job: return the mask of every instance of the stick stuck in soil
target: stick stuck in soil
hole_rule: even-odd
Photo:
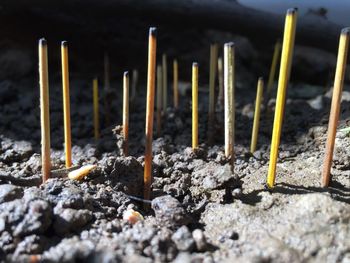
[[[332,164],[336,133],[339,117],[342,93],[344,82],[345,73],[347,61],[347,57],[349,45],[350,31],[350,27],[342,30],[340,37],[338,53],[336,69],[333,91],[331,108],[329,120],[326,147],[323,167],[322,176],[322,186],[327,187],[331,179],[331,175],[330,173]]]
[[[276,73],[276,69],[281,48],[281,44],[279,40],[278,40],[275,45],[274,50],[269,76],[267,86],[267,95],[269,96],[271,93],[273,86],[275,78]]]
[[[95,140],[98,140],[100,136],[100,133],[99,128],[100,130],[99,123],[99,104],[98,85],[98,80],[99,79],[95,78],[93,80],[93,116],[94,132],[94,136]]]
[[[108,53],[105,53],[104,56],[104,100],[105,114],[105,118],[106,126],[110,126],[110,119],[111,121],[110,114],[110,101],[109,97],[110,87],[110,66]]]
[[[167,58],[166,54],[163,54],[162,57],[162,68],[163,76],[162,74],[163,90],[163,113],[165,116],[167,109],[167,97],[168,93],[167,82]]]
[[[144,177],[144,199],[149,200],[151,196],[152,169],[152,151],[153,129],[154,101],[156,69],[156,33],[157,31],[155,27],[151,27],[149,31],[148,63],[147,86],[146,116],[146,120],[145,135],[146,139],[145,152]]]
[[[68,48],[68,44],[66,41],[62,41],[61,46],[61,50],[62,72],[62,78],[63,100],[64,122],[64,128],[65,150],[65,160],[66,168],[67,168],[71,167],[72,163],[71,146],[71,132],[70,109],[70,96],[69,83]]]
[[[176,59],[174,59],[173,64],[173,91],[174,107],[176,111],[178,108],[179,101],[178,92],[178,63]]]
[[[250,152],[253,153],[256,151],[257,140],[258,138],[259,126],[260,118],[261,106],[263,91],[264,82],[262,77],[258,78],[257,91],[255,105],[255,109],[253,125],[252,134],[251,144],[250,148]]]
[[[49,91],[48,68],[47,45],[47,41],[43,38],[39,40],[39,68],[40,90],[40,101],[41,123],[41,151],[42,157],[42,183],[44,183],[49,179],[50,175],[51,166],[50,145],[50,123],[49,100]]]
[[[213,136],[215,121],[215,85],[216,73],[217,65],[218,49],[218,45],[213,43],[210,47],[210,61],[209,82],[209,98],[208,119],[208,145],[212,144],[213,140]]]
[[[192,149],[195,150],[198,148],[198,63],[194,62],[192,65]]]
[[[123,76],[123,127],[124,147],[124,155],[127,156],[128,156],[128,149],[129,141],[128,143],[129,133],[129,73],[126,71]]]
[[[218,60],[218,78],[219,88],[217,104],[218,104],[218,108],[221,110],[223,109],[224,101],[224,88],[223,71],[223,61],[222,57],[219,57]]]
[[[157,137],[160,137],[161,135],[161,130],[162,112],[162,68],[159,64],[157,67],[157,103],[156,101],[157,107],[156,106],[157,112],[157,117],[156,115],[157,121]]]
[[[234,62],[235,58],[234,49],[234,43],[231,42],[224,45],[224,101],[225,99],[224,106],[224,112],[225,134],[225,154],[226,158],[231,158],[231,164],[234,164],[234,144],[235,112],[235,102],[234,89],[235,75],[234,66],[235,68]]]
[[[297,15],[297,9],[293,8],[287,11],[285,22],[284,34],[282,50],[281,57],[279,77],[277,94],[275,112],[271,145],[269,169],[268,170],[267,185],[269,188],[273,188],[275,183],[275,178],[279,144],[281,135],[284,112],[286,96],[287,89],[290,75],[294,45],[296,27]]]
[[[138,80],[138,70],[136,69],[135,68],[132,72],[132,79],[131,90],[131,94],[130,101],[134,101],[134,100],[136,97],[136,91]]]

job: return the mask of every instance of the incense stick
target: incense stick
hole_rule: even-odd
[[[129,141],[128,143],[129,135],[129,73],[126,71],[123,76],[123,127],[124,147],[124,155],[127,156],[128,156],[128,149]]]
[[[192,65],[192,149],[194,150],[198,148],[198,63],[194,62]]]
[[[136,97],[136,90],[138,79],[138,70],[136,69],[135,68],[132,72],[132,79],[131,90],[131,94],[130,101],[134,101],[134,100]]]
[[[270,188],[274,187],[275,181],[276,168],[278,155],[278,150],[280,142],[285,104],[287,88],[289,80],[291,67],[295,36],[296,25],[297,15],[297,9],[288,9],[286,16],[284,34],[279,76],[278,87],[274,120],[272,139],[271,144],[270,156],[270,160],[268,172],[267,185]]]
[[[168,91],[167,84],[167,58],[166,54],[163,54],[162,59],[162,69],[163,73],[162,77],[163,87],[163,114],[166,114],[167,108],[167,95]]]
[[[95,140],[98,140],[100,136],[100,135],[99,128],[100,130],[99,123],[99,104],[98,85],[98,80],[99,79],[95,78],[93,80],[93,116],[94,132],[94,136]]]
[[[156,115],[157,120],[157,129],[156,127],[157,133],[157,137],[160,137],[161,135],[161,129],[162,113],[161,115],[162,109],[162,68],[159,64],[157,67],[157,103],[156,101],[157,107],[156,106],[157,112],[157,117]]]
[[[214,125],[215,125],[214,121],[215,117],[215,82],[216,76],[217,62],[217,58],[218,48],[217,44],[212,44],[210,47],[210,62],[209,83],[209,98],[208,119],[208,143],[212,145],[213,137]]]
[[[275,78],[276,73],[276,69],[281,48],[281,44],[279,40],[278,40],[275,45],[274,50],[272,62],[271,64],[269,76],[267,86],[267,92],[268,96],[269,96],[272,90]]]
[[[176,59],[174,59],[173,64],[173,91],[174,107],[177,111],[179,102],[178,93],[178,63]]]
[[[148,60],[148,66],[147,85],[146,120],[145,135],[146,139],[145,152],[144,177],[144,199],[149,200],[151,193],[152,171],[152,151],[153,129],[153,124],[154,102],[155,82],[156,60],[156,28],[152,27],[149,31],[149,37]]]
[[[225,126],[225,154],[226,158],[231,158],[231,163],[233,168],[235,155],[234,152],[234,144],[235,112],[235,98],[234,94],[235,72],[235,67],[234,62],[235,58],[234,49],[234,42],[224,44],[224,99],[225,101],[224,106],[224,110],[225,120],[224,118]]]
[[[256,147],[257,143],[259,128],[260,116],[261,106],[263,91],[263,86],[264,84],[263,79],[261,76],[258,80],[257,91],[256,96],[255,109],[253,125],[250,152],[253,153],[256,151]]]
[[[105,119],[106,125],[107,127],[110,126],[110,119],[111,121],[110,114],[110,101],[109,97],[110,87],[110,66],[108,53],[105,53],[104,58],[104,93]]]
[[[71,167],[72,163],[71,148],[71,132],[70,109],[70,100],[69,81],[69,77],[68,54],[68,44],[66,41],[62,41],[61,46],[62,73],[62,78],[63,100],[64,122],[64,128],[65,150],[65,160],[66,168],[67,168]]]
[[[223,109],[224,101],[224,91],[223,68],[223,61],[222,57],[219,57],[218,60],[218,76],[219,90],[217,102],[218,106],[218,107],[221,111]]]
[[[48,69],[47,46],[47,42],[43,38],[39,40],[39,68],[40,90],[40,101],[41,123],[41,141],[42,175],[42,182],[45,183],[50,176],[51,165],[50,146],[50,124],[49,101],[49,90]]]
[[[324,161],[322,175],[322,186],[327,187],[331,179],[331,175],[330,173],[332,164],[336,133],[339,117],[340,108],[342,92],[343,87],[344,83],[345,72],[347,60],[347,56],[349,45],[350,31],[350,27],[348,28],[344,28],[341,32],[338,53],[336,70],[334,84],[332,100],[330,115],[329,119],[327,139]]]

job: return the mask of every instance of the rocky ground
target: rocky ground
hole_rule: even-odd
[[[257,64],[252,67],[248,62],[259,56],[247,38],[236,38],[243,51],[238,57],[237,68],[236,158],[233,173],[223,151],[223,113],[218,106],[214,142],[210,147],[207,143],[207,85],[200,84],[200,149],[196,152],[191,151],[191,113],[189,91],[190,83],[183,82],[180,111],[174,111],[170,104],[163,120],[163,131],[160,137],[155,136],[153,146],[153,198],[150,204],[136,197],[142,197],[145,105],[143,84],[138,86],[138,98],[130,104],[130,157],[124,157],[121,150],[122,142],[118,127],[102,127],[102,138],[98,141],[93,140],[91,93],[81,90],[91,90],[90,82],[72,77],[71,86],[73,150],[73,165],[96,164],[97,168],[81,182],[68,179],[64,168],[61,89],[59,79],[53,78],[51,89],[51,125],[53,177],[41,185],[40,142],[38,89],[29,78],[1,81],[0,89],[0,260],[12,262],[248,262],[350,262],[350,137],[341,131],[337,133],[332,182],[328,190],[320,187],[321,171],[330,103],[329,87],[312,86],[302,82],[294,83],[289,88],[277,173],[277,185],[272,191],[265,188],[274,104],[274,98],[264,105],[257,151],[250,155],[249,150],[255,94],[255,75],[246,68],[260,69],[264,66]],[[309,79],[324,75],[334,66],[335,56],[326,52],[298,46],[295,55],[295,74],[304,73]],[[348,85],[344,93],[340,128],[345,127],[350,116],[350,96]],[[133,225],[122,217],[130,209],[140,212],[144,218]],[[120,124],[120,107],[113,107],[113,122]],[[30,72],[31,63],[18,68],[9,63],[13,70]],[[122,105],[119,95],[112,97],[112,105]],[[309,69],[315,58],[319,59],[316,68]],[[26,55],[17,52],[16,57]],[[101,108],[101,118],[105,117]]]

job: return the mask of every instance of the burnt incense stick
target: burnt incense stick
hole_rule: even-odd
[[[95,78],[93,80],[93,116],[94,132],[94,136],[95,140],[98,140],[100,136],[100,130],[99,132],[100,127],[99,120],[99,104],[98,85],[98,80],[99,79]]]
[[[218,76],[219,90],[217,102],[218,106],[218,107],[221,111],[223,109],[224,101],[224,91],[223,68],[223,61],[222,57],[219,57],[218,60]]]
[[[49,92],[48,67],[47,46],[47,41],[43,38],[39,40],[39,68],[40,90],[40,101],[41,123],[41,142],[42,176],[42,182],[45,183],[49,179],[50,175],[51,166],[50,145],[50,123],[49,100]]]
[[[178,88],[178,63],[176,59],[174,59],[173,64],[173,93],[174,107],[177,111],[179,103]]]
[[[155,82],[156,66],[156,33],[157,31],[155,27],[151,27],[149,31],[148,63],[147,86],[146,108],[146,112],[145,143],[144,183],[144,199],[149,200],[151,196],[152,168],[152,152],[153,130],[153,126],[154,104]]]
[[[322,176],[322,186],[327,187],[331,179],[331,175],[330,173],[332,164],[336,133],[339,117],[340,107],[345,74],[349,44],[350,34],[350,27],[344,28],[341,32],[338,53],[336,70],[333,90],[332,101],[329,120],[326,147],[323,167]]]
[[[254,118],[253,125],[251,143],[250,152],[253,153],[256,151],[256,147],[257,143],[259,128],[260,117],[261,107],[262,98],[263,94],[263,90],[264,82],[262,77],[261,76],[258,80],[257,91],[256,95],[255,108]]]
[[[109,95],[110,91],[110,66],[108,53],[105,53],[104,56],[104,98],[105,116],[106,127],[110,126],[111,121],[110,114],[110,99]]]
[[[280,68],[277,95],[273,129],[271,145],[269,169],[268,170],[267,185],[269,188],[273,188],[275,183],[275,178],[279,144],[281,135],[284,112],[286,96],[287,89],[290,75],[294,45],[295,35],[297,16],[297,9],[292,8],[287,11],[285,22],[284,34],[282,51],[281,56]]]
[[[208,119],[208,143],[212,145],[213,138],[214,124],[215,126],[214,120],[215,122],[215,82],[216,76],[218,47],[217,44],[212,44],[210,47],[210,61],[209,82],[209,98]]]
[[[70,109],[70,98],[69,81],[69,77],[68,54],[68,44],[66,41],[62,41],[61,46],[61,50],[62,72],[62,78],[63,100],[64,122],[64,128],[65,150],[65,160],[66,168],[67,168],[71,167],[72,163],[71,144],[71,132]]]
[[[198,148],[198,63],[194,62],[192,65],[192,149],[195,150]]]
[[[126,71],[123,76],[123,127],[124,147],[124,155],[127,156],[128,156],[129,134],[129,73]]]
[[[224,112],[225,118],[224,116],[225,130],[225,154],[226,158],[231,158],[232,169],[233,171],[234,157],[235,159],[234,148],[234,139],[235,133],[234,135],[235,121],[235,97],[234,93],[235,77],[235,63],[234,43],[231,42],[224,45]]]
[[[167,95],[168,91],[167,82],[167,58],[166,54],[163,54],[162,59],[162,68],[163,76],[162,74],[163,91],[163,114],[166,114],[167,108]]]
[[[156,115],[157,123],[157,129],[156,127],[157,133],[157,137],[160,137],[161,135],[161,130],[162,112],[162,68],[159,64],[157,67],[157,99],[156,103],[157,117]]]

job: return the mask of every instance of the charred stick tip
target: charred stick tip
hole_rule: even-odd
[[[41,38],[40,40],[39,38],[39,45],[43,46],[47,45],[47,42],[45,38]]]
[[[298,10],[298,8],[296,7],[292,8],[290,8],[287,10],[287,14],[291,14],[291,15],[296,13]]]
[[[234,47],[235,43],[234,45],[234,42],[228,42],[227,44],[226,42],[224,46],[227,47]]]
[[[155,37],[156,37],[157,33],[157,28],[155,27],[150,27],[149,31],[149,35]]]
[[[345,27],[347,28],[343,28],[341,31],[341,34],[344,35],[350,35],[350,27]]]

